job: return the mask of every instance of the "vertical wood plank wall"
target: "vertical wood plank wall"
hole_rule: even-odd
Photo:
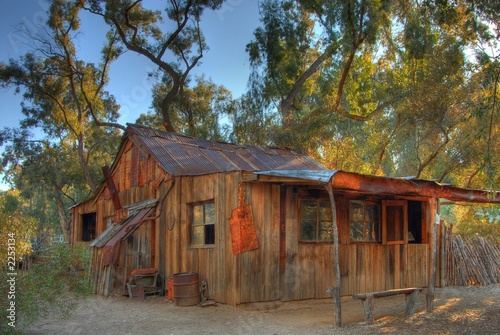
[[[337,214],[339,227],[339,257],[341,276],[341,295],[345,295],[405,287],[420,286],[427,286],[428,278],[428,273],[429,248],[428,244],[386,245],[367,243],[349,244],[348,201],[337,196]],[[333,286],[335,275],[333,263],[333,244],[317,243],[299,243],[298,218],[298,196],[291,187],[287,187],[286,194],[286,266],[282,300],[295,300],[330,297],[326,292],[327,288]]]
[[[175,184],[165,201],[161,222],[167,222],[167,214],[176,218],[172,228],[163,229],[167,234],[159,237],[159,243],[165,243],[166,256],[162,259],[166,281],[174,274],[184,272],[199,272],[200,281],[206,279],[209,292],[209,298],[224,303],[236,304],[238,300],[237,293],[237,269],[235,258],[232,254],[231,241],[229,231],[229,220],[232,209],[237,208],[237,190],[240,173],[226,173],[192,177],[188,176],[175,178]],[[214,199],[216,221],[214,246],[198,248],[190,246],[190,229],[189,204]]]
[[[99,268],[103,253],[101,249],[94,248],[94,281],[101,292],[120,292],[125,286],[134,267],[158,267],[165,281],[176,273],[192,271],[200,273],[200,280],[207,279],[210,299],[234,305],[248,302],[281,300],[285,301],[329,297],[325,290],[334,283],[333,243],[299,243],[298,209],[299,196],[292,186],[282,186],[270,183],[245,183],[247,204],[251,204],[259,245],[258,249],[237,255],[232,254],[229,220],[232,210],[238,206],[238,186],[242,179],[241,172],[222,173],[200,176],[173,177],[173,186],[169,189],[172,177],[166,175],[151,158],[146,157],[130,144],[125,149],[114,170],[113,177],[123,206],[150,199],[165,200],[158,205],[157,214],[161,212],[160,218],[155,222],[143,223],[129,243],[123,243],[120,253],[120,265],[116,267]],[[390,245],[372,244],[349,244],[348,200],[336,196],[340,244],[341,295],[412,286],[426,286],[428,281],[429,244]],[[216,220],[215,246],[203,248],[190,247],[190,229],[189,204],[214,199]],[[76,230],[71,234],[77,241],[81,227],[81,214],[97,210],[97,233],[105,229],[106,218],[116,214],[109,193],[105,187],[97,199],[85,203],[73,210]],[[284,266],[280,275],[280,222],[284,220],[284,244],[286,248]],[[137,249],[147,253],[147,260],[139,264],[137,258]],[[285,216],[281,218],[280,204],[284,205]],[[144,246],[136,243],[149,244],[148,250],[142,250]]]

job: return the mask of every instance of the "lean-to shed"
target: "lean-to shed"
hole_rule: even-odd
[[[419,286],[440,285],[439,257],[435,256],[436,244],[433,235],[435,224],[439,223],[439,199],[479,202],[500,202],[498,195],[476,190],[467,190],[423,180],[376,177],[341,171],[329,171],[311,158],[288,149],[265,148],[207,141],[136,125],[129,125],[113,165],[108,169],[103,169],[106,181],[93,198],[72,208],[73,242],[88,241],[93,248],[93,269],[96,294],[127,294],[126,285],[132,271],[137,268],[157,267],[163,283],[175,273],[195,271],[208,283],[209,299],[233,305],[257,301],[294,300],[328,297],[327,288],[335,285],[339,286],[341,295],[396,288]],[[438,261],[435,273],[433,268],[434,260]]]

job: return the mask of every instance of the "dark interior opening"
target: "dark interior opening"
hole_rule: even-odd
[[[87,213],[82,215],[82,241],[92,241],[96,236],[96,213],[94,212],[92,213]]]
[[[422,243],[422,207],[422,203],[418,201],[408,201],[408,243]]]

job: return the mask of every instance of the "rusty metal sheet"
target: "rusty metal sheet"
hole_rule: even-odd
[[[120,225],[120,229],[114,232],[114,234],[108,241],[104,246],[103,267],[107,266],[111,264],[116,264],[118,260],[120,243],[121,239],[126,235],[132,230],[136,228],[142,219],[146,218],[156,207],[151,207],[142,209],[135,214],[124,220]]]
[[[141,126],[129,124],[127,134],[132,137],[137,138],[144,150],[151,154],[161,167],[168,173],[175,176],[190,175],[199,175],[212,173],[236,171],[255,171],[281,169],[325,169],[324,167],[307,156],[298,154],[289,149],[285,149],[251,146],[242,146],[233,144],[204,140]]]
[[[233,255],[236,255],[245,252],[257,249],[259,248],[258,238],[257,237],[252,212],[251,205],[244,205],[233,210],[229,221],[230,223],[230,227]]]

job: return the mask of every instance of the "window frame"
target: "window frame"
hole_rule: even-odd
[[[364,200],[360,199],[350,199],[348,202],[348,229],[349,243],[359,243],[382,244],[382,228],[383,222],[382,224],[381,204],[375,201]],[[363,208],[363,230],[364,240],[353,240],[351,230],[352,232],[352,224],[359,221],[352,220],[351,203],[358,203],[362,204]],[[367,236],[366,231],[366,226],[367,222],[365,218],[366,218],[366,209],[367,205],[372,206],[376,206],[377,208],[378,227],[376,235],[378,239],[371,240],[367,240],[365,236]]]
[[[188,204],[189,225],[190,239],[190,248],[214,248],[216,243],[216,226],[215,203],[214,198],[206,201],[191,203]],[[200,244],[193,244],[195,236],[194,229],[196,227],[203,227],[203,234],[204,243]],[[195,224],[194,215],[194,208],[199,206],[203,206],[203,220],[202,224]],[[205,206],[209,204],[213,206],[213,222],[206,222],[206,208]],[[207,233],[206,228],[210,226],[214,227],[210,229],[212,229],[213,243],[206,243]]]
[[[334,242],[333,229],[334,220],[333,219],[333,215],[331,212],[331,204],[329,198],[321,197],[316,198],[314,197],[304,197],[299,199],[298,204],[299,204],[298,223],[298,243],[327,243],[329,244]],[[316,207],[315,230],[316,239],[312,240],[303,240],[301,232],[302,232],[302,222],[311,220],[303,220],[302,215],[302,201],[316,201]],[[331,240],[321,240],[320,237],[321,226],[321,222],[326,222],[331,223],[332,228],[331,231]],[[331,221],[322,221],[320,213],[321,204],[322,202],[327,203],[331,214]]]
[[[407,200],[382,200],[382,244],[387,245],[404,245],[408,244],[408,207]],[[398,216],[402,219],[399,223],[399,230],[396,230],[395,225],[389,226],[388,222],[388,218],[391,218],[391,220],[395,220],[396,216],[388,214],[389,208],[400,208],[402,212],[399,213],[402,215]],[[395,236],[397,231],[402,238],[396,239],[389,239],[394,234]],[[393,214],[392,210],[390,214]]]

